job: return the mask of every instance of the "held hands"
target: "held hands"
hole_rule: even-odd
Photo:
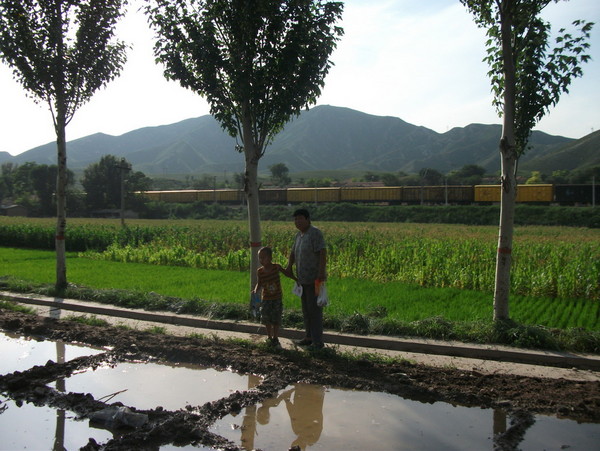
[[[286,277],[290,278],[295,281],[297,281],[297,277],[295,276],[294,276],[292,268],[288,266],[288,267],[285,268],[281,267],[281,271]]]

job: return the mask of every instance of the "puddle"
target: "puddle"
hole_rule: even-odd
[[[59,410],[44,406],[39,407],[24,402],[20,408],[11,400],[0,396],[0,450],[28,449],[37,450],[76,450],[86,445],[89,437],[93,437],[100,444],[114,437],[108,430],[91,428],[87,420],[78,421],[75,414],[69,411]]]
[[[494,449],[493,434],[503,432],[510,428],[510,420],[502,412],[489,409],[466,408],[445,403],[426,404],[383,393],[340,390],[305,384],[296,384],[279,393],[277,397],[266,401],[259,405],[246,408],[236,417],[229,415],[216,423],[210,430],[247,449],[279,450],[297,446],[304,450],[431,450]],[[597,449],[600,442],[600,424],[579,424],[573,421],[544,416],[536,416],[534,425],[526,430],[524,437],[514,449],[555,449],[586,450]]]
[[[114,437],[113,433],[105,429],[92,427],[87,419],[78,420],[75,413],[44,406],[40,407],[25,402],[19,407],[11,400],[0,397],[0,450],[30,449],[35,450],[77,450],[84,446],[88,443],[89,438],[93,438],[97,443],[105,443]],[[173,445],[162,445],[160,451],[190,450],[201,451],[214,449],[203,445],[178,447]]]
[[[90,356],[105,352],[105,350],[58,341],[40,341],[5,332],[0,332],[0,349],[2,357],[0,360],[0,374],[4,374],[11,373],[15,371],[24,371],[36,365],[45,365],[48,360],[61,363],[83,356]]]
[[[73,375],[65,381],[69,392],[91,393],[95,399],[110,403],[119,401],[125,405],[147,410],[161,406],[167,410],[182,410],[186,405],[197,406],[226,397],[236,390],[243,391],[257,385],[260,379],[255,376],[242,375],[229,371],[218,371],[214,369],[192,365],[180,366],[152,363],[120,363],[114,367],[102,366],[96,369]],[[118,393],[109,400],[105,397]]]
[[[427,404],[384,393],[352,391],[305,384],[295,384],[279,392],[278,396],[244,409],[237,415],[229,415],[213,424],[211,431],[246,449],[281,450],[297,446],[303,450],[408,450],[521,449],[525,450],[552,449],[587,450],[597,449],[600,442],[600,424],[579,424],[573,421],[538,415],[532,418],[534,423],[520,432],[511,426],[511,418],[499,410],[469,408],[443,403]],[[260,377],[192,365],[173,365],[160,363],[124,362],[113,366],[108,365],[86,370],[64,379],[57,379],[51,385],[61,392],[91,393],[95,399],[111,404],[118,401],[127,406],[143,410],[161,407],[170,411],[184,409],[187,405],[198,406],[227,397],[236,391],[243,391],[256,387],[261,381]],[[87,444],[90,437],[102,444],[114,437],[109,430],[91,427],[88,420],[78,421],[75,413],[44,406],[39,407],[26,403],[19,404],[0,395],[0,449],[78,449]],[[38,341],[0,332],[0,374],[23,371],[35,365],[43,365],[49,360],[64,362],[76,357],[95,355],[104,350],[53,341]],[[515,433],[516,439],[508,446],[495,443],[494,436],[507,431]],[[191,449],[211,449],[203,447],[165,445],[160,450]]]

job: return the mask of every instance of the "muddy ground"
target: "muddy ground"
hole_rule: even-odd
[[[97,444],[91,438],[85,450],[158,449],[159,445],[172,443],[176,445],[199,444],[237,451],[238,446],[209,431],[209,427],[218,419],[270,398],[290,384],[305,382],[335,387],[388,392],[409,399],[430,403],[442,401],[464,406],[501,409],[509,415],[511,425],[503,436],[493,438],[497,449],[515,449],[523,432],[531,423],[535,414],[553,415],[578,421],[600,423],[600,382],[527,377],[504,374],[483,374],[478,372],[426,366],[405,361],[386,363],[369,359],[346,359],[329,350],[312,353],[306,351],[274,350],[210,338],[195,338],[166,335],[109,326],[95,327],[73,322],[0,310],[0,328],[6,331],[31,336],[112,348],[106,353],[91,357],[78,358],[63,364],[49,363],[29,370],[0,376],[0,390],[18,402],[24,401],[70,410],[87,419],[111,405],[94,399],[90,394],[62,393],[46,385],[60,377],[67,377],[74,371],[110,362],[116,364],[123,361],[157,359],[171,362],[190,363],[264,376],[263,381],[256,389],[233,393],[228,397],[200,406],[190,406],[174,412],[159,408],[145,411],[131,408],[132,412],[144,414],[148,420],[136,427],[122,426],[119,437],[103,444]]]

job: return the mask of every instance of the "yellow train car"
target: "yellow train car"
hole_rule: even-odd
[[[404,186],[402,189],[401,202],[411,204],[420,204],[439,205],[447,203],[450,204],[467,204],[473,202],[474,191],[473,186],[445,185],[443,186]]]
[[[423,203],[428,204],[440,204],[445,202],[446,195],[447,191],[444,186],[422,186],[422,192],[421,196]]]
[[[517,190],[517,195],[516,202],[539,203],[549,203],[553,201],[554,197],[554,185],[550,184],[533,184],[529,185],[518,185]]]
[[[414,204],[423,203],[441,203],[445,201],[444,187],[428,186],[403,186],[401,201],[404,203]]]
[[[517,186],[516,202],[521,203],[549,203],[553,201],[554,197],[554,185],[550,184],[537,184],[527,185],[523,184]],[[488,203],[499,203],[501,200],[501,189],[500,185],[476,185],[475,187],[474,198],[475,202]]]
[[[239,203],[243,201],[244,193],[243,191],[234,189],[223,189],[216,191],[216,198],[217,202],[222,203]]]
[[[474,188],[474,201],[477,203],[487,203],[500,202],[500,185],[476,185]]]
[[[217,197],[216,191],[214,190],[195,190],[196,192],[196,196],[195,201],[206,202],[215,202]]]
[[[325,188],[287,188],[287,201],[291,203],[310,203],[333,202],[340,202],[340,193],[341,189],[338,187],[329,187]]]
[[[135,194],[141,196],[142,196],[151,201],[159,201],[160,199],[160,195],[161,191],[136,191]]]
[[[287,203],[287,190],[284,188],[267,188],[265,189],[259,189],[259,199],[260,203],[268,204],[279,203]],[[242,195],[244,194],[242,191]]]
[[[341,188],[340,195],[340,201],[345,202],[397,202],[401,199],[402,187],[349,187],[345,188]]]
[[[404,186],[402,191],[402,195],[400,201],[404,203],[417,203],[421,201],[421,195],[422,187],[418,186]]]
[[[148,191],[142,192],[146,197],[153,201],[157,201],[177,203],[187,203],[196,201],[197,195],[197,190],[172,190],[170,191]]]
[[[453,204],[469,204],[473,202],[474,194],[474,187],[471,185],[468,186],[464,185],[451,185],[444,188],[444,203],[447,198],[448,203]]]

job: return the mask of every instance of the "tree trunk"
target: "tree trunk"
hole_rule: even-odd
[[[259,193],[257,177],[258,167],[258,162],[247,158],[246,163],[245,177],[246,183],[245,189],[247,201],[248,214],[250,237],[251,257],[250,272],[250,286],[253,289],[257,281],[257,270],[259,266],[258,257],[258,251],[262,245],[261,240],[262,239],[260,218],[259,205]]]
[[[67,287],[66,264],[66,248],[65,244],[66,222],[66,184],[67,180],[66,151],[66,136],[65,129],[64,108],[59,107],[58,109],[63,111],[58,112],[56,124],[57,142],[57,164],[58,168],[57,173],[57,217],[55,243],[56,257],[56,288],[59,290]]]
[[[55,240],[56,260],[56,289],[61,290],[67,287],[65,233],[66,235],[66,201],[67,169],[66,162],[67,158],[66,151],[66,135],[67,115],[65,87],[65,76],[64,67],[65,55],[63,43],[62,3],[57,1],[54,5],[56,9],[52,24],[57,38],[56,46],[57,50],[56,60],[53,69],[53,83],[55,91],[55,102],[56,114],[54,118],[54,123],[57,140],[57,187],[56,192],[57,200],[57,219]],[[50,109],[52,110],[51,102],[49,101]]]
[[[261,241],[262,237],[261,228],[259,206],[258,167],[258,163],[261,156],[261,149],[257,148],[252,135],[252,123],[246,107],[242,112],[243,118],[242,128],[245,158],[245,190],[247,202],[250,237],[251,258],[250,265],[250,285],[251,291],[255,287],[257,280],[257,270],[259,266],[258,255],[258,251],[262,245]]]
[[[509,318],[510,273],[512,258],[512,244],[514,224],[514,219],[516,192],[516,179],[514,175],[516,160],[510,151],[501,150],[502,154],[502,176],[500,220],[496,267],[494,301],[494,320],[505,320]],[[501,142],[501,148],[507,145],[503,144],[509,139],[509,135],[505,134]]]
[[[502,138],[500,142],[500,150],[502,161],[501,190],[501,205],[494,294],[494,320],[505,320],[509,318],[509,308],[510,276],[516,193],[516,182],[515,169],[518,156],[515,141],[515,116],[516,106],[515,102],[516,82],[516,75],[513,57],[512,40],[512,14],[513,4],[511,0],[502,1],[501,12],[502,51],[504,68],[504,105]]]

